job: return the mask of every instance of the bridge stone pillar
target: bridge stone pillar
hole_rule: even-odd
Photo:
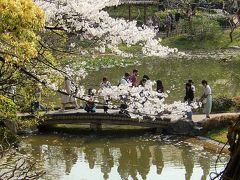
[[[98,131],[102,130],[102,124],[100,123],[90,123],[90,129],[94,131]]]
[[[155,131],[155,133],[162,134],[163,130],[163,128],[162,127],[159,127],[154,129]]]

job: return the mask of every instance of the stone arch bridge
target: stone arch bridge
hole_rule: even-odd
[[[43,116],[43,121],[39,123],[41,124],[39,125],[44,126],[62,124],[90,124],[90,128],[94,130],[100,130],[102,124],[119,125],[128,125],[145,127],[154,128],[163,128],[167,126],[171,123],[171,119],[170,118],[158,117],[154,120],[148,117],[144,117],[143,119],[133,118],[132,118],[127,115],[123,114],[119,114],[119,112],[117,111],[112,110],[107,113],[100,112],[94,113],[87,113],[82,110],[71,110],[69,111],[62,112],[56,111],[52,111],[48,113]],[[27,119],[34,118],[34,115],[30,114],[22,114],[18,116],[23,119]]]
[[[90,124],[90,128],[93,130],[101,130],[102,124],[121,125],[126,125],[146,127],[153,128],[160,132],[163,130],[167,133],[171,134],[186,135],[198,135],[203,133],[211,129],[225,126],[231,122],[235,121],[239,119],[239,113],[231,113],[211,114],[212,118],[208,120],[204,119],[205,114],[194,115],[193,122],[179,115],[173,118],[174,119],[163,117],[158,117],[154,120],[148,117],[144,117],[144,118],[140,120],[136,118],[132,118],[128,116],[123,114],[119,114],[118,110],[109,110],[109,113],[98,112],[96,113],[87,113],[83,110],[70,110],[64,112],[54,111],[48,112],[42,117],[44,121],[40,122],[40,126],[45,126],[61,124]],[[18,129],[17,124],[9,120],[4,121],[5,126],[15,133],[18,133]],[[23,120],[36,118],[31,114],[27,113],[22,113],[17,116]]]

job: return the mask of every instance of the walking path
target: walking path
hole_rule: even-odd
[[[236,113],[224,113],[210,114],[210,120],[213,118],[224,116],[227,116],[240,115],[240,112]],[[198,122],[204,120],[206,116],[205,114],[195,114],[197,115],[193,115],[192,118],[194,122]]]

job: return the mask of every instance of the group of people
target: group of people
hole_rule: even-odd
[[[138,70],[134,69],[131,74],[130,74],[126,72],[123,77],[119,80],[118,86],[123,85],[130,85],[134,87],[138,87],[139,86],[152,88],[151,82],[149,77],[148,75],[144,75],[139,81],[138,78]],[[203,93],[201,97],[198,101],[201,102],[204,106],[204,111],[206,115],[206,118],[210,118],[211,109],[212,105],[212,93],[211,89],[206,80],[202,80],[203,89]],[[62,112],[65,108],[66,104],[71,103],[73,104],[75,109],[79,109],[79,105],[77,103],[76,99],[73,95],[75,92],[73,88],[72,87],[70,79],[67,77],[65,77],[64,86],[65,92],[66,90],[66,95],[62,96],[62,105],[61,110]],[[184,98],[184,102],[186,102],[190,105],[194,100],[195,93],[196,89],[194,84],[192,80],[188,80],[188,81],[185,85],[186,93]],[[84,108],[87,112],[96,112],[96,105],[94,99],[94,95],[95,97],[96,93],[94,89],[90,88],[89,90],[88,88],[88,96],[87,101]],[[111,88],[112,86],[110,82],[107,78],[108,77],[103,77],[102,81],[100,84],[100,88],[102,89],[107,88]],[[159,93],[164,93],[164,88],[163,84],[161,80],[157,80],[156,83],[156,91]],[[110,97],[106,97],[105,100],[105,104],[103,107],[105,113],[107,113],[108,109],[108,108],[107,104],[111,101]],[[121,104],[120,109],[124,110],[125,109],[127,108],[126,104]]]
[[[130,83],[133,86],[140,86],[145,87],[150,83],[150,79],[148,75],[143,75],[142,79],[138,82],[137,77],[138,79],[138,70],[134,69],[131,76],[129,73],[125,73],[121,80],[120,80],[118,85],[126,85]],[[212,107],[212,92],[211,88],[206,80],[202,80],[203,91],[202,95],[198,101],[202,103],[204,108],[204,113],[206,114],[206,118],[210,118],[210,115]],[[192,102],[194,102],[195,94],[196,89],[193,81],[190,79],[185,85],[186,95],[185,93],[184,101],[191,105]],[[163,84],[161,80],[157,80],[156,83],[156,91],[159,93],[164,93],[164,88]],[[105,76],[103,80],[100,85],[101,88],[111,88],[111,84]],[[126,109],[127,107],[122,104],[120,109]],[[104,112],[107,112],[107,107],[104,107]],[[107,103],[111,100],[109,99],[105,101]],[[147,87],[152,87],[151,85]],[[163,97],[158,97],[161,98]]]
[[[143,75],[142,79],[139,82],[138,79],[138,71],[137,69],[133,69],[131,76],[130,74],[126,72],[122,78],[120,80],[118,84],[118,86],[123,85],[121,86],[129,85],[133,87],[139,87],[137,86],[144,87],[147,89],[152,90],[152,85],[150,79],[148,75]],[[120,106],[120,112],[118,113],[124,114],[128,114],[127,107],[128,107],[126,103],[124,101],[127,99],[122,98],[123,103]],[[103,81],[100,85],[101,88],[110,88],[111,86],[110,82],[109,81],[108,82],[106,76],[105,78],[104,76]],[[157,90],[155,90],[159,93],[164,93],[164,90],[163,85],[161,80],[157,80]],[[104,106],[104,112],[107,112],[107,107]],[[110,100],[110,98],[105,102],[107,105]],[[163,97],[158,97],[161,98]]]
[[[144,87],[147,86],[150,88],[152,88],[152,86],[150,84],[150,79],[148,75],[143,75],[142,79],[138,82],[137,77],[138,79],[138,70],[134,69],[131,76],[129,73],[125,73],[124,77],[122,77],[121,81],[120,79],[119,85],[125,85],[130,83],[131,85],[135,87],[140,86]],[[164,93],[164,89],[163,84],[161,80],[157,80],[156,83],[157,83],[157,87],[156,91],[159,93]]]
[[[148,75],[144,75],[140,81],[138,81],[138,69],[133,69],[131,76],[130,74],[126,72],[123,77],[119,80],[118,86],[123,85],[130,85],[134,87],[140,86],[144,87],[148,86],[150,89],[151,85],[150,79]],[[64,111],[67,104],[72,104],[76,110],[80,107],[79,106],[74,95],[76,95],[76,92],[71,84],[71,80],[67,77],[65,77],[64,82],[64,90],[66,93],[66,95],[62,95],[61,100],[61,107],[60,111]],[[94,89],[90,88],[91,89],[88,89],[87,101],[85,105],[84,110],[88,112],[96,112],[96,105],[94,101],[94,97],[96,93]],[[107,88],[111,88],[112,84],[108,81],[107,77],[103,77],[102,81],[100,84],[100,88],[102,89]],[[157,80],[156,83],[157,83],[157,87],[156,91],[159,93],[164,93],[164,88],[161,80]],[[107,105],[110,101],[110,97],[106,97],[105,100],[105,104],[103,107],[105,113],[107,113],[108,109]],[[124,112],[127,107],[125,103],[120,105],[121,112]]]
[[[211,88],[206,80],[202,80],[203,91],[202,95],[198,101],[202,103],[204,107],[204,113],[206,114],[206,118],[210,118],[210,115],[212,107],[212,92]],[[184,102],[186,102],[190,105],[194,100],[194,97],[196,89],[192,80],[188,80],[188,81],[185,85],[186,93],[184,98]]]
[[[123,85],[121,86],[129,85],[133,87],[137,87],[140,86],[146,88],[144,89],[152,90],[152,83],[148,75],[144,75],[139,81],[138,76],[138,69],[133,69],[131,76],[127,71],[124,75],[119,81],[118,86]],[[61,97],[61,107],[60,111],[64,111],[67,104],[72,104],[75,109],[80,109],[76,98],[77,88],[73,86],[72,82],[69,77],[65,76],[64,81],[64,93]],[[202,102],[204,109],[204,113],[206,114],[206,118],[210,118],[210,116],[212,105],[212,92],[211,88],[206,80],[202,80],[203,89],[203,93],[198,102]],[[34,90],[33,95],[34,93],[33,99],[31,103],[31,113],[34,114],[38,110],[48,111],[48,108],[40,103],[41,99],[41,87],[38,83],[34,83]],[[185,85],[186,92],[184,98],[184,102],[187,102],[190,106],[195,100],[195,93],[196,89],[194,84],[192,80],[188,80],[188,81]],[[94,98],[96,94],[96,90],[90,88],[87,95],[86,102],[84,109],[85,111],[94,113],[96,110],[96,106]],[[100,84],[101,89],[107,88],[111,88],[112,86],[107,77],[103,77],[102,81]],[[163,84],[161,80],[156,80],[156,91],[160,94],[165,93]],[[106,114],[108,110],[108,104],[112,98],[106,96],[103,109]],[[128,104],[124,103],[120,105],[120,112],[127,113],[127,105]],[[16,88],[15,86],[10,88],[9,92],[12,96],[15,95]],[[163,96],[159,96],[160,100]]]

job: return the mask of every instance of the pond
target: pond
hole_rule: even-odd
[[[209,151],[200,146],[188,143],[182,138],[169,136],[153,135],[146,133],[129,137],[129,134],[120,134],[115,132],[114,135],[105,134],[71,135],[46,134],[44,135],[39,134],[33,136],[25,137],[23,141],[26,150],[30,153],[32,157],[41,162],[41,167],[47,173],[42,179],[60,180],[78,180],[82,179],[91,180],[111,179],[109,180],[128,179],[148,179],[152,180],[156,179],[169,180],[173,179],[184,180],[190,180],[209,179],[210,172],[215,172],[215,167],[219,171],[223,169],[228,160],[228,155],[221,155],[221,161],[217,164],[215,163],[218,155],[217,153]]]
[[[58,179],[69,180],[80,179],[95,180],[108,179],[112,180],[123,179],[138,179],[189,180],[210,179],[208,175],[212,172],[223,170],[225,165],[228,161],[228,155],[222,155],[220,163],[216,164],[218,153],[207,150],[200,146],[187,143],[183,138],[159,135],[145,134],[135,134],[123,133],[113,130],[112,135],[96,134],[84,134],[80,135],[60,134],[62,135],[54,134],[37,135],[26,137],[23,141],[31,155],[42,163],[42,167],[46,174],[45,179]],[[240,95],[240,80],[239,76],[240,60],[236,57],[216,59],[214,55],[189,58],[178,58],[174,57],[166,59],[158,58],[150,58],[139,61],[140,65],[133,66],[133,65],[122,67],[100,68],[96,71],[91,71],[87,77],[81,83],[87,88],[94,88],[98,89],[103,77],[107,77],[113,85],[117,85],[120,79],[125,72],[130,72],[135,68],[139,70],[139,79],[146,73],[153,80],[162,79],[165,89],[171,91],[166,102],[171,102],[183,99],[185,92],[185,84],[188,79],[192,79],[196,87],[196,98],[200,98],[202,91],[201,80],[206,79],[212,88],[214,97],[226,95],[225,96],[231,97]]]
[[[150,58],[140,61],[141,65],[137,66],[117,67],[109,68],[101,68],[97,71],[90,72],[88,76],[83,81],[83,83],[88,89],[89,87],[98,89],[103,77],[108,77],[109,81],[114,85],[117,85],[119,81],[126,71],[127,72],[131,73],[134,68],[139,69],[139,74],[138,81],[145,73],[149,76],[151,80],[155,80],[159,79],[162,80],[165,89],[170,91],[169,97],[167,98],[167,102],[182,101],[184,97],[185,93],[185,84],[187,80],[191,79],[194,81],[196,88],[196,98],[199,99],[201,95],[202,91],[202,87],[201,82],[204,79],[208,81],[213,91],[213,97],[222,96],[226,96],[231,97],[235,96],[240,95],[240,75],[239,71],[240,67],[240,62],[237,57],[227,56],[227,58],[223,57],[216,59],[215,56],[210,55],[201,57],[200,53],[200,57],[184,58],[177,58],[175,57],[166,59],[158,58]]]

